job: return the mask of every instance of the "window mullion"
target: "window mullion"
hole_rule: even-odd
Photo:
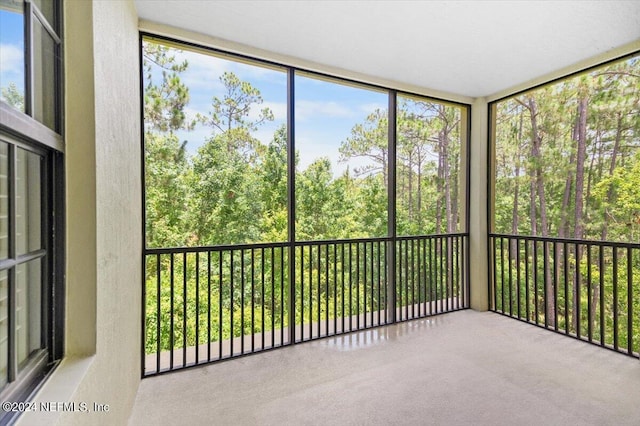
[[[25,113],[30,116],[34,117],[33,107],[35,103],[33,88],[34,86],[33,59],[33,53],[34,49],[33,42],[33,6],[31,2],[26,2],[25,4],[24,23],[25,21],[24,30],[25,67],[24,69],[25,87],[24,105]]]
[[[397,122],[397,90],[390,90],[388,93],[388,192],[388,219],[387,223],[388,227],[388,236],[391,240],[388,244],[387,255],[388,272],[387,281],[387,303],[386,310],[389,314],[388,321],[392,323],[396,321],[396,260],[397,228],[396,224],[397,194],[396,182],[397,156]]]
[[[16,342],[17,344],[17,335],[16,322],[17,318],[16,311],[16,265],[14,264],[8,271],[8,346],[9,350],[8,357],[8,381],[11,382],[15,381],[18,372]],[[8,198],[9,202],[8,217],[9,230],[8,249],[9,259],[16,260],[16,180],[17,176],[16,157],[16,147],[10,144],[8,148]]]

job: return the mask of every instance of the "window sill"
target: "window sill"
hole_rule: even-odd
[[[71,401],[79,386],[85,377],[95,358],[93,355],[88,357],[70,358],[64,358],[52,372],[31,400],[35,405],[34,410],[25,413],[16,420],[16,425],[49,425],[57,423],[61,413],[65,411],[61,405],[58,411],[52,411],[40,410],[41,404],[50,403],[66,403]]]

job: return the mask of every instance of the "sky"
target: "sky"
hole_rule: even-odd
[[[304,170],[314,161],[322,157],[329,158],[335,176],[339,176],[348,168],[353,169],[367,165],[367,160],[362,158],[351,159],[347,162],[340,161],[339,147],[351,134],[352,127],[365,121],[367,116],[377,109],[386,111],[388,107],[388,96],[386,92],[345,84],[338,80],[319,79],[310,74],[298,73],[295,79],[295,142],[299,157],[299,170]],[[186,60],[190,66],[179,76],[189,89],[190,101],[185,110],[188,117],[193,118],[199,113],[205,115],[211,110],[212,98],[224,96],[224,87],[219,78],[226,71],[230,71],[259,90],[264,101],[251,112],[251,116],[257,117],[261,108],[269,107],[274,116],[274,121],[263,124],[253,135],[265,144],[270,142],[276,129],[287,122],[287,78],[285,70],[240,62],[206,54],[172,49],[178,62]],[[24,95],[24,65],[23,14],[0,10],[0,87],[6,87],[13,82]],[[187,141],[187,149],[193,156],[212,133],[212,129],[201,124],[191,131],[181,131],[177,133],[181,141]],[[155,71],[154,78],[159,78],[159,71]]]
[[[348,162],[339,162],[339,148],[341,143],[349,137],[354,126],[365,121],[367,116],[377,109],[386,110],[388,103],[387,93],[322,80],[306,75],[295,75],[295,142],[299,157],[299,170],[304,170],[316,159],[326,156],[330,159],[335,177],[342,174],[347,168],[361,167],[367,163],[364,159],[353,159]],[[266,145],[270,142],[276,129],[287,122],[287,77],[285,69],[276,69],[236,62],[195,52],[174,50],[177,61],[187,60],[189,66],[180,76],[183,83],[189,88],[190,98],[186,111],[188,117],[195,117],[196,113],[205,115],[210,111],[213,97],[224,97],[224,87],[219,78],[226,70],[235,73],[240,80],[247,81],[261,92],[263,103],[252,110],[250,116],[257,117],[261,109],[267,107],[273,112],[274,120],[261,126],[254,136]],[[199,124],[194,130],[177,132],[181,141],[187,141],[187,150],[193,155],[212,133],[211,128]]]
[[[23,15],[18,13],[0,10],[0,87],[8,87],[10,83],[14,82],[23,95],[24,93],[24,53],[23,30],[24,24],[23,19]]]

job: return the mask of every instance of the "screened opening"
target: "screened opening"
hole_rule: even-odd
[[[491,236],[492,254],[492,306],[495,310],[632,355],[637,355],[640,347],[640,319],[634,314],[640,307],[640,288],[636,285],[640,270],[640,235],[638,179],[640,172],[640,57],[634,55],[496,102],[491,105],[493,149]]]
[[[411,95],[398,95],[396,91],[151,36],[144,36],[141,48],[144,100],[145,236],[145,376],[320,338],[469,307],[467,254],[466,191],[468,136],[468,106]]]

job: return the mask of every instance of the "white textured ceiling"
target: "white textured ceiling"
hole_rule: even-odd
[[[265,1],[135,0],[139,17],[145,20],[182,28],[273,52],[373,76],[471,97],[490,95],[640,39],[640,0],[630,1]]]

